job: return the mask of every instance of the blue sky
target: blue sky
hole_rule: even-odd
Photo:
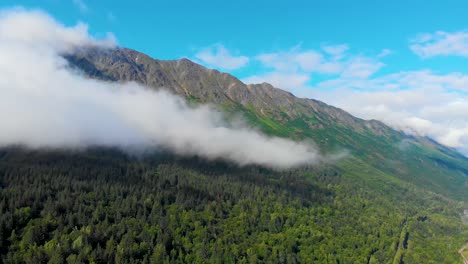
[[[412,133],[430,136],[468,154],[468,70],[468,1],[462,1],[224,1],[110,1],[68,0],[17,1],[1,0],[0,9],[18,6],[41,9],[66,26],[74,26],[79,20],[89,25],[89,33],[98,38],[104,38],[107,32],[113,33],[119,45],[135,49],[159,59],[175,59],[187,57],[208,67],[231,73],[247,83],[268,81],[299,96],[316,98],[345,109],[353,114],[366,119],[379,119],[396,128]]]
[[[347,44],[352,52],[373,55],[379,54],[382,49],[391,49],[394,53],[385,60],[389,62],[383,71],[408,70],[428,65],[442,72],[451,71],[467,67],[463,60],[448,58],[449,64],[431,60],[421,60],[408,49],[408,41],[420,33],[432,32],[442,30],[449,32],[463,30],[468,21],[466,14],[468,2],[464,1],[243,1],[136,1],[42,0],[20,1],[2,0],[1,7],[20,6],[43,9],[65,24],[72,25],[79,21],[84,21],[90,25],[90,32],[97,35],[112,31],[116,36],[120,45],[133,48],[160,59],[173,59],[193,56],[194,51],[214,44],[220,43],[233,52],[248,56],[253,56],[262,53],[284,50],[299,45],[305,50],[319,48],[324,45]]]

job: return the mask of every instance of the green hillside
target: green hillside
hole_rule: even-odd
[[[252,126],[259,127],[263,132],[271,135],[288,137],[299,140],[310,139],[317,143],[322,150],[332,152],[349,151],[348,157],[369,165],[371,169],[364,170],[360,167],[355,167],[356,171],[364,177],[375,171],[380,171],[427,190],[435,192],[457,200],[468,202],[467,188],[468,166],[468,159],[457,152],[440,145],[426,138],[420,138],[412,137],[396,131],[389,131],[384,135],[377,135],[370,129],[358,132],[336,123],[330,122],[320,129],[311,128],[317,123],[318,116],[301,116],[295,119],[287,119],[282,122],[277,121],[272,118],[256,112],[251,108],[247,108],[237,105],[233,107],[225,107],[232,112],[242,112],[244,116]],[[344,172],[353,168],[345,167]]]

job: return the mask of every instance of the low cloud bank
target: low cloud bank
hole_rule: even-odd
[[[380,120],[393,127],[410,135],[427,136],[446,146],[455,148],[463,154],[468,157],[468,122],[467,117],[468,103],[467,96],[462,92],[456,92],[448,88],[453,86],[444,87],[434,81],[426,81],[432,76],[425,74],[419,77],[420,73],[407,73],[407,78],[412,80],[412,84],[406,85],[402,79],[395,79],[396,88],[383,88],[372,90],[353,90],[349,88],[344,88],[318,94],[315,97],[342,108],[359,117],[366,119],[375,119]],[[354,98],[348,101],[347,98]]]
[[[74,27],[68,27],[59,23],[43,12],[14,9],[0,12],[0,84],[0,146],[20,144],[33,148],[80,148],[92,146],[112,146],[131,149],[164,148],[183,155],[196,155],[209,159],[224,159],[242,165],[254,164],[277,168],[286,168],[314,163],[325,160],[311,144],[300,143],[285,139],[269,137],[247,128],[227,126],[223,121],[222,115],[209,106],[189,107],[181,98],[164,91],[154,91],[134,83],[121,84],[92,80],[75,71],[71,70],[66,61],[59,55],[79,47],[94,45],[109,47],[115,45],[115,40],[110,33],[107,39],[97,40],[89,36],[86,25],[80,24]]]

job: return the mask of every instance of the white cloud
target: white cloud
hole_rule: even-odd
[[[437,31],[433,33],[422,34],[411,40],[410,49],[419,56],[423,58],[427,58],[437,56],[459,56],[468,57],[468,32],[463,31],[450,33],[442,31]]]
[[[288,51],[282,52],[261,54],[256,57],[264,66],[272,68],[277,72],[287,72],[306,73],[310,74],[314,73],[323,74],[341,74],[347,77],[367,78],[385,65],[373,58],[360,55],[358,56],[343,56],[344,52],[349,48],[345,45],[339,45],[337,46],[331,46],[323,47],[331,57],[314,50],[300,51],[298,47],[294,47]]]
[[[285,72],[296,72],[301,71],[305,73],[337,74],[342,71],[343,63],[330,59],[325,58],[324,54],[313,50],[301,51],[296,47],[294,47],[288,51],[273,53],[266,53],[256,56],[256,59],[261,62],[264,66],[275,69],[276,71]]]
[[[87,12],[89,10],[87,4],[83,1],[85,0],[73,0],[73,4],[82,12]]]
[[[349,46],[345,44],[340,44],[342,45],[338,45],[324,46],[322,48],[327,54],[332,55],[334,59],[341,59],[346,51],[349,50]]]
[[[0,103],[0,146],[7,146],[13,144],[22,144],[34,148],[44,147],[55,148],[81,148],[91,146],[114,146],[126,149],[163,148],[182,155],[196,155],[209,159],[224,159],[241,165],[256,164],[277,168],[284,168],[314,163],[323,159],[310,144],[272,137],[268,137],[245,127],[225,124],[220,113],[208,106],[190,108],[183,99],[163,91],[156,92],[135,83],[113,83],[89,79],[69,68],[66,61],[59,54],[87,45],[100,45],[108,48],[108,40],[96,40],[88,35],[83,25],[72,27],[65,27],[44,13],[33,11],[16,10],[2,12],[0,18]]]
[[[40,45],[41,49],[49,49],[56,50],[60,52],[67,52],[78,46],[97,45],[102,45],[110,47],[117,45],[115,38],[111,33],[107,33],[107,38],[102,40],[96,40],[88,35],[88,25],[80,23],[73,27],[66,27],[59,23],[43,12],[39,11],[26,11],[22,9],[14,9],[6,11],[0,11],[0,18],[2,22],[0,25],[0,33],[2,40],[8,43],[20,43],[23,45],[36,46]]]
[[[292,63],[291,64],[291,59],[289,54],[285,53],[267,53],[263,54],[257,55],[255,59],[261,62],[264,66],[273,68],[280,71],[296,71],[298,66]]]
[[[379,70],[384,66],[384,64],[373,59],[360,56],[353,59],[345,66],[345,70],[342,73],[342,77],[347,78],[367,78]]]
[[[340,82],[346,82],[350,84],[356,84],[360,79],[364,80],[382,68],[384,64],[373,58],[361,55],[357,55],[344,54],[348,49],[348,45],[324,46],[322,47],[325,53],[313,50],[300,50],[300,46],[295,46],[289,50],[271,53],[264,53],[254,57],[266,68],[272,69],[271,71],[261,75],[248,76],[242,80],[247,83],[269,82],[279,88],[286,89],[292,91],[297,91],[307,87],[313,75],[341,75]]]
[[[327,74],[335,74],[341,71],[342,67],[341,63],[333,61],[325,61],[322,55],[316,52],[312,51],[307,52],[299,53],[294,58],[300,67],[304,72],[315,72]]]
[[[249,62],[249,58],[245,56],[234,56],[222,45],[218,44],[211,47],[206,48],[197,53],[195,57],[202,61],[202,63],[206,64],[210,66],[223,69],[232,70],[240,68],[244,66]]]

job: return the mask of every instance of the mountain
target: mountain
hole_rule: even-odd
[[[357,118],[342,110],[313,99],[298,98],[290,93],[274,87],[267,83],[246,85],[232,75],[203,67],[187,59],[167,61],[155,60],[146,55],[130,49],[120,48],[103,50],[89,47],[66,57],[71,64],[83,71],[90,77],[110,81],[134,81],[155,89],[165,88],[193,102],[215,104],[225,111],[242,113],[251,125],[260,127],[265,133],[298,139],[312,138],[323,150],[336,151],[345,150],[350,151],[354,158],[365,163],[382,172],[387,173],[404,181],[415,184],[450,197],[467,201],[466,190],[468,175],[468,158],[427,138],[407,135],[395,130],[376,120],[367,121]],[[362,168],[353,168],[360,172]],[[352,169],[346,166],[346,170]]]
[[[136,81],[153,89],[166,89],[186,99],[192,105],[211,103],[231,119],[241,114],[248,124],[272,136],[314,141],[324,154],[346,154],[335,162],[278,171],[258,166],[238,166],[222,160],[208,161],[198,157],[183,157],[170,153],[160,152],[136,157],[113,148],[97,147],[79,151],[52,149],[32,149],[16,146],[0,149],[0,261],[4,263],[413,263],[460,263],[462,258],[457,251],[467,242],[468,230],[461,217],[467,201],[468,158],[428,138],[407,135],[375,120],[361,120],[342,110],[316,100],[300,98],[266,83],[249,85],[228,74],[206,68],[186,59],[167,61],[156,60],[136,51],[123,48],[106,49],[84,48],[63,56],[73,70],[83,72],[87,77],[112,82]]]

